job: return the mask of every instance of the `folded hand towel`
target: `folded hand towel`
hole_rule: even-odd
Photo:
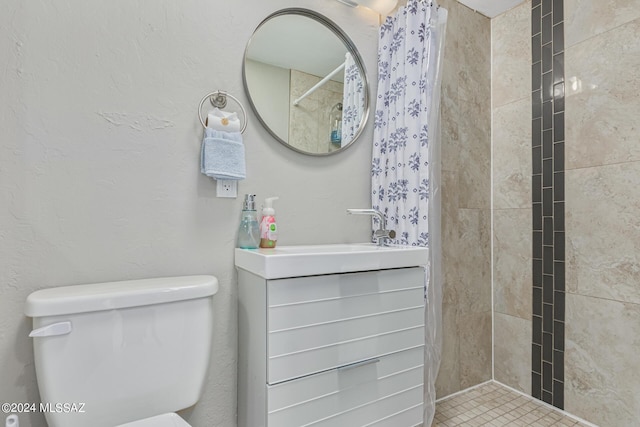
[[[207,116],[207,127],[220,131],[231,132],[240,132],[240,121],[236,112],[230,113],[216,108],[209,112]]]
[[[240,180],[246,177],[245,155],[244,146],[240,132],[227,132],[206,128],[201,153],[201,171],[202,173],[215,179],[230,180]]]

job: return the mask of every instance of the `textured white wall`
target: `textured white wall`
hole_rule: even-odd
[[[0,402],[38,402],[38,396],[29,331],[31,322],[22,314],[26,295],[44,287],[173,275],[215,274],[222,285],[216,297],[215,347],[208,380],[202,401],[183,415],[196,427],[235,426],[236,402],[236,294],[233,249],[242,199],[216,199],[214,182],[198,173],[199,149],[202,130],[196,115],[197,104],[208,91],[225,89],[249,106],[242,89],[241,68],[244,46],[256,25],[268,14],[283,7],[315,8],[342,26],[360,48],[375,92],[377,15],[329,1],[289,0],[226,2],[218,0],[89,2],[74,0],[62,2],[6,0],[0,15],[0,340]],[[261,198],[276,195],[282,244],[298,244],[365,241],[368,235],[368,220],[344,215],[347,207],[368,207],[371,120],[359,142],[340,155],[323,158],[306,157],[286,149],[270,137],[251,113],[245,137],[249,178],[240,184],[240,193],[253,192]],[[44,427],[42,415],[21,415],[21,427]]]

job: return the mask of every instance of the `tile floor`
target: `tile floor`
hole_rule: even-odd
[[[532,398],[524,396],[496,383],[486,383],[474,389],[437,402],[435,418],[432,427],[450,427],[454,426],[473,427],[481,426],[496,427],[500,426],[517,427],[545,427],[552,426],[575,427],[588,426],[544,405]]]

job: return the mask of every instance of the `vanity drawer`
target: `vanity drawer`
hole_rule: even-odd
[[[267,342],[268,364],[267,382],[272,385],[284,381],[391,353],[424,345],[424,307],[423,303],[424,271],[421,267],[402,269],[275,280],[267,281],[267,299],[268,335]]]
[[[424,350],[422,346],[414,349],[388,355],[377,359],[369,360],[357,365],[333,370],[267,387],[268,426],[283,427],[296,427],[305,426],[324,427],[347,426],[375,426],[382,427],[415,426],[422,423],[423,409],[423,366]]]

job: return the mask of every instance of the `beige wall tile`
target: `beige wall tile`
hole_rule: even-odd
[[[459,273],[460,281],[455,283],[458,308],[459,313],[463,314],[476,313],[482,313],[491,310],[491,228],[490,223],[491,217],[490,210],[466,209],[458,209],[459,229],[459,250],[456,258],[455,267]]]
[[[566,171],[566,204],[567,284],[569,290],[576,293],[640,304],[640,229],[638,219],[640,215],[640,161],[606,166]]]
[[[531,1],[526,2],[492,20],[492,163],[493,185],[493,252],[494,342],[494,372],[496,380],[529,394],[531,390],[531,317],[532,307],[531,248],[531,76]]]
[[[459,85],[459,97],[464,100],[478,103],[487,102],[488,109],[490,106],[491,51],[491,21],[482,15],[474,12],[464,6],[458,5],[459,14],[457,28],[459,35],[459,52],[461,56],[458,69]]]
[[[531,349],[531,140],[531,114],[530,91],[531,84],[530,33],[530,1],[492,20],[493,68],[492,84],[493,110],[492,136],[493,200],[494,213],[493,232],[494,256],[493,260],[495,341],[494,346],[495,376],[497,380],[526,393],[530,393]]]
[[[442,221],[441,225],[442,229],[442,246],[443,254],[442,261],[443,277],[444,281],[443,288],[443,305],[451,304],[457,308],[458,300],[456,292],[460,279],[459,264],[458,260],[460,251],[460,247],[459,243],[460,239],[460,223],[458,219],[458,208],[457,197],[458,179],[456,172],[442,171],[441,179],[442,181],[442,204],[441,211]]]
[[[636,20],[568,49],[565,56],[566,100],[566,168],[570,169],[629,161],[640,160],[640,144],[638,144],[638,118],[640,114],[640,26],[640,18]],[[638,6],[640,11],[640,2],[635,2]]]
[[[462,327],[458,320],[460,314],[490,312],[491,296],[490,267],[490,125],[490,21],[452,0],[444,0],[439,3],[449,11],[443,67],[442,94],[442,225],[444,282],[443,287],[443,350],[441,366],[436,386],[438,396],[442,397],[468,387],[473,379],[486,377],[473,374],[485,368],[466,363],[466,386],[462,386],[460,373],[463,365],[459,345],[462,335],[473,335],[473,325],[465,323]],[[482,334],[483,342],[475,342],[475,347],[489,350],[490,360],[491,334]]]
[[[333,149],[330,142],[329,115],[332,107],[339,102],[342,102],[343,94],[343,83],[329,81],[303,101],[296,107],[290,109],[290,130],[288,140],[291,145],[301,150],[316,153],[327,153]],[[295,70],[291,71],[291,99],[296,99],[321,80],[321,77]]]
[[[581,42],[596,35],[603,33],[640,17],[640,0],[564,0],[565,38],[565,47],[569,47]]]
[[[457,172],[442,170],[442,225],[443,273],[442,344],[441,364],[436,383],[436,396],[441,397],[460,391],[459,368],[459,337],[457,323],[458,300],[457,291],[460,276],[457,268],[459,245],[458,199],[457,195],[458,181]]]
[[[441,157],[442,171],[458,171],[460,160],[459,123],[460,112],[458,104],[457,90],[458,86],[456,75],[456,65],[453,60],[445,59],[443,63],[443,74],[441,104],[441,136],[442,144]]]
[[[532,325],[531,320],[524,319],[494,312],[494,335],[495,340],[494,353],[494,363],[495,379],[500,382],[527,394],[531,393],[531,349]]]
[[[624,427],[637,425],[640,414],[640,359],[637,352],[640,347],[640,305],[624,303],[601,299],[568,294],[567,299],[565,367],[565,410],[598,425],[610,427]]]
[[[457,320],[457,306],[444,303],[442,313],[442,346],[441,361],[436,384],[436,394],[437,398],[446,396],[461,390],[460,381],[460,357],[459,338]]]
[[[491,128],[490,55],[490,20],[482,16],[459,4],[456,8],[457,20],[459,59],[457,64],[458,86],[458,106],[459,164],[458,171],[460,175],[459,202],[461,207],[473,209],[490,209],[490,143]]]
[[[445,57],[455,63],[460,63],[465,59],[460,56],[460,33],[459,28],[460,14],[463,13],[462,7],[457,0],[439,0],[439,5],[447,10],[448,14],[446,26],[446,33],[444,55]],[[451,75],[457,78],[457,73]]]
[[[494,244],[493,253],[494,308],[496,312],[531,320],[532,313],[532,252],[531,209],[516,209],[494,210],[493,227],[493,240]]]
[[[492,49],[492,98],[494,108],[523,98],[530,99],[531,93],[531,1],[527,0],[519,6],[498,16],[491,21]]]
[[[490,379],[491,375],[492,343],[491,310],[483,313],[475,313],[458,316],[458,324],[460,339],[460,381],[462,390]]]
[[[531,147],[531,102],[528,97],[493,109],[493,121],[493,195],[494,199],[493,203],[494,209],[509,208],[531,208],[531,176],[532,172]]]
[[[471,209],[489,209],[491,193],[491,165],[490,112],[489,105],[484,109],[470,103],[461,101],[460,106],[459,128],[460,140],[460,159],[458,168],[460,184],[458,191],[460,207]]]

